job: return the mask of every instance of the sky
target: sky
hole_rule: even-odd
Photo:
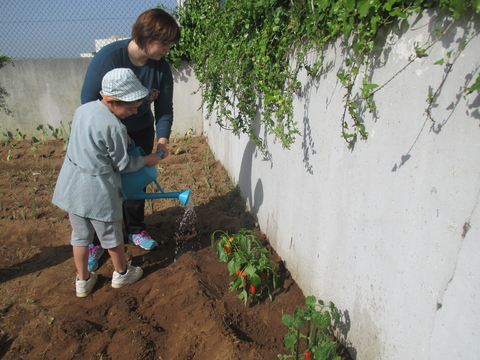
[[[173,9],[177,4],[177,0],[29,0],[0,0],[0,55],[5,55],[11,58],[41,58],[80,57],[81,53],[95,52],[95,39],[101,39],[116,35],[123,37],[130,37],[131,27],[140,13],[148,9],[162,5]]]

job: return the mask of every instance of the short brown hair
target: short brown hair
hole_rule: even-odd
[[[156,40],[171,43],[178,43],[180,40],[180,29],[176,21],[172,16],[162,9],[154,8],[155,9],[150,9],[140,14],[132,28],[132,38],[136,43],[140,49],[144,50],[149,43]]]

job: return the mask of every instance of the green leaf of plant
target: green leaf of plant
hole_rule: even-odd
[[[394,10],[390,12],[390,16],[395,17],[399,17],[404,18],[404,19],[408,17],[407,13],[403,11],[403,10],[399,8],[395,8]]]
[[[357,8],[358,6],[358,12],[360,17],[364,17],[368,15],[371,5],[371,1],[369,0],[359,0],[358,3]]]
[[[306,305],[307,307],[311,306],[315,306],[315,305],[317,301],[315,296],[307,296],[305,302],[306,300]]]
[[[418,47],[415,47],[415,51],[416,55],[418,58],[426,57],[429,55],[426,52],[426,50]]]
[[[474,84],[466,89],[467,92],[470,93],[476,90],[480,89],[480,73],[476,80]]]
[[[284,314],[282,317],[282,322],[288,327],[292,327],[293,325],[294,318],[290,315],[288,314]]]
[[[235,260],[233,259],[227,263],[227,268],[229,272],[230,276],[231,275],[235,274],[238,268],[237,269],[237,264]]]
[[[391,11],[392,7],[392,5],[396,3],[397,0],[389,0],[383,4],[383,9],[388,10],[386,11]]]
[[[215,248],[217,255],[217,256],[221,262],[226,262],[228,261],[228,257],[222,244],[218,243]]]
[[[480,13],[480,0],[471,0],[471,5],[472,7],[476,13]]]
[[[250,264],[246,266],[244,270],[247,275],[247,276],[251,276],[255,274],[256,270],[256,268]]]
[[[364,90],[368,91],[378,87],[380,85],[376,84],[365,84],[363,87]]]
[[[262,282],[260,276],[256,273],[254,273],[249,279],[251,284],[255,287],[258,287]]]
[[[293,324],[294,327],[300,329],[306,326],[306,322],[304,318],[295,318]]]
[[[331,341],[322,344],[315,350],[314,354],[314,358],[317,360],[328,360],[330,359],[332,354],[334,354],[336,343]]]
[[[284,339],[284,343],[286,348],[291,350],[294,351],[295,344],[297,340],[297,336],[294,334],[290,334],[292,333],[285,335]]]
[[[450,6],[453,12],[453,16],[456,20],[457,19],[465,12],[465,8],[466,4],[465,0],[450,0]]]
[[[345,0],[343,5],[348,13],[350,13],[354,11],[355,9],[355,0]]]
[[[243,289],[244,281],[242,277],[238,276],[229,284],[229,290],[232,291],[236,291],[240,289]]]

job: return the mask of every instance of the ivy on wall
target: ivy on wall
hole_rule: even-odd
[[[451,25],[466,12],[480,13],[480,0],[414,0],[408,1],[386,0],[226,0],[186,0],[178,15],[182,29],[182,41],[170,56],[175,62],[185,58],[195,64],[195,73],[203,87],[203,95],[208,114],[217,113],[217,123],[236,134],[245,133],[257,144],[264,155],[268,156],[264,139],[258,133],[258,125],[263,125],[268,135],[273,135],[284,147],[290,148],[299,132],[293,116],[293,99],[299,92],[301,85],[297,77],[300,70],[304,68],[312,78],[328,71],[323,62],[322,50],[329,41],[342,37],[350,55],[346,60],[341,72],[337,76],[345,90],[344,102],[345,111],[341,119],[342,136],[351,148],[358,139],[367,139],[368,135],[359,111],[359,104],[371,111],[376,110],[372,95],[386,86],[371,83],[359,70],[368,64],[378,30],[398,19],[404,19],[427,8],[438,8],[440,16],[451,19]],[[445,66],[451,67],[471,39],[466,39],[451,58],[445,60]],[[428,47],[417,46],[409,63],[420,57],[428,56]],[[472,92],[480,89],[480,77],[477,73],[476,81],[465,91]],[[437,94],[433,93],[428,96],[429,106],[434,103]],[[313,49],[319,54],[313,61],[307,56]],[[448,28],[443,30],[439,29],[440,38]]]
[[[4,111],[8,116],[12,113],[10,109],[6,106],[5,101],[5,97],[9,95],[7,91],[0,85],[0,111]],[[13,62],[9,57],[2,55],[0,55],[0,69],[2,69],[5,65],[14,63]]]

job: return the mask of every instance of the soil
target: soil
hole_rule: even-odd
[[[191,201],[194,205],[193,211],[181,205],[177,199],[155,199],[146,202],[146,222],[150,235],[161,244],[150,252],[126,243],[127,258],[144,269],[144,275],[138,282],[122,289],[113,289],[110,285],[113,268],[107,253],[102,256],[98,270],[99,280],[90,297],[76,298],[74,285],[75,269],[69,242],[71,228],[66,213],[52,205],[50,201],[58,174],[65,154],[63,140],[46,140],[37,146],[31,141],[6,139],[0,148],[0,359],[102,359],[227,360],[278,359],[277,354],[287,354],[283,341],[287,329],[280,318],[284,314],[293,314],[294,308],[305,306],[305,297],[265,237],[258,229],[251,215],[247,212],[237,189],[233,187],[224,168],[212,155],[206,137],[192,136],[173,140],[170,146],[171,155],[161,162],[158,181],[165,191],[192,190]],[[252,229],[268,248],[279,272],[280,282],[273,301],[264,298],[260,304],[246,306],[229,288],[230,277],[225,264],[218,260],[211,246],[211,236],[217,229],[233,234],[241,228]],[[350,359],[344,348],[339,345],[338,352],[344,360]]]

